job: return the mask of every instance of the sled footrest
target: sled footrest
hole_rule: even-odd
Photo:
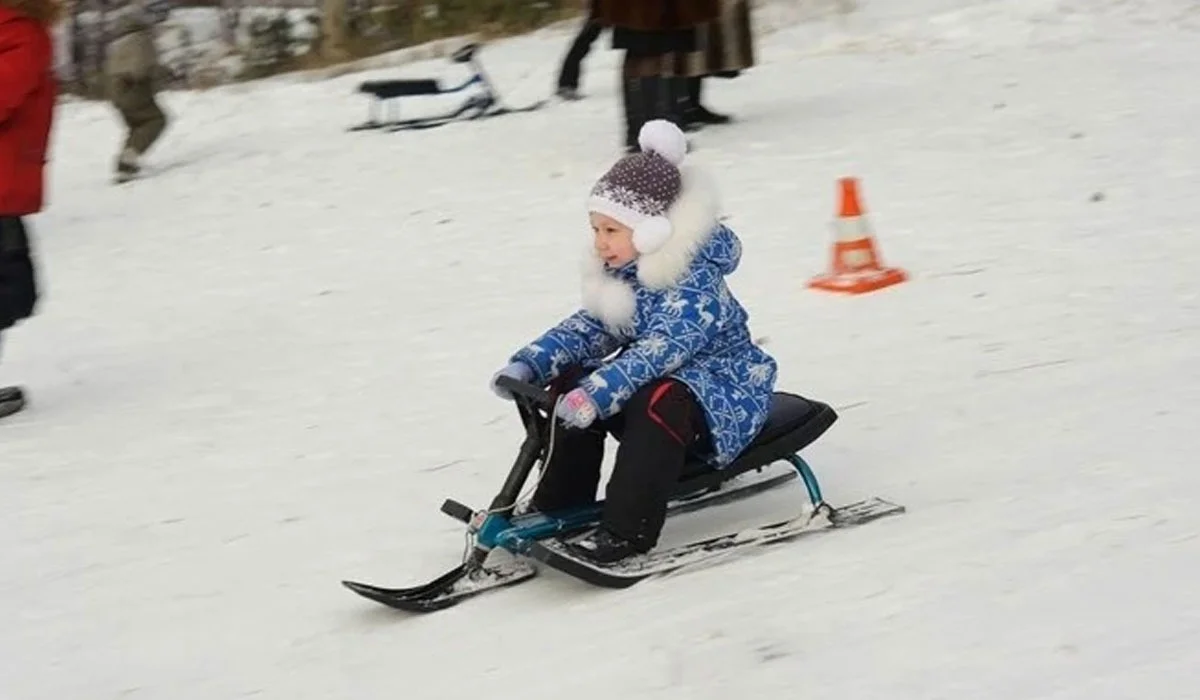
[[[455,500],[449,498],[445,500],[440,509],[441,512],[465,524],[469,524],[475,512],[470,507]]]

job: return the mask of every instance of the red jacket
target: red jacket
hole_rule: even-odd
[[[43,24],[4,5],[0,5],[0,216],[22,216],[41,211],[43,204],[43,173],[57,88],[53,73],[53,44],[47,29]]]

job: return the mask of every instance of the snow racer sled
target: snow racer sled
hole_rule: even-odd
[[[686,467],[668,506],[668,517],[722,503],[736,501],[801,478],[809,502],[799,515],[782,521],[633,556],[605,566],[574,557],[564,545],[570,538],[598,525],[604,502],[562,511],[519,513],[518,501],[535,464],[546,459],[554,407],[547,390],[502,375],[496,384],[512,394],[527,434],[505,482],[487,509],[476,511],[450,498],[443,503],[440,511],[466,524],[469,544],[463,563],[427,584],[409,588],[385,588],[354,581],[343,581],[343,586],[373,601],[408,612],[430,612],[447,608],[483,592],[520,583],[536,575],[541,564],[596,586],[622,589],[652,576],[710,563],[737,550],[788,540],[814,531],[853,526],[906,511],[904,507],[875,497],[838,507],[831,506],[824,499],[814,472],[797,453],[820,437],[839,417],[829,405],[789,393],[775,392],[767,421],[753,442],[727,467],[717,471],[701,461]],[[772,477],[747,480],[737,478],[763,469],[782,459],[795,468]]]
[[[548,100],[541,100],[530,105],[518,108],[507,107],[502,104],[498,92],[484,71],[476,56],[479,45],[472,43],[459,48],[450,57],[452,62],[467,65],[473,73],[466,81],[453,87],[443,87],[436,79],[398,79],[365,81],[359,85],[358,91],[372,96],[367,121],[352,127],[348,131],[378,130],[392,132],[403,130],[432,128],[460,120],[473,120],[511,113],[534,111],[544,106]],[[405,119],[399,119],[399,98],[455,93],[464,91],[475,86],[482,86],[482,92],[469,96],[457,109],[439,116]],[[380,105],[384,106],[387,116],[383,119],[378,118]]]

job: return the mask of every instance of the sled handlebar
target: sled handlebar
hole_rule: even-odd
[[[496,378],[496,385],[517,397],[523,398],[531,402],[536,406],[546,409],[552,409],[553,403],[548,392],[544,388],[503,375]]]

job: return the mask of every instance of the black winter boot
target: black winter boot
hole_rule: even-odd
[[[630,153],[638,151],[638,133],[645,120],[641,86],[642,78],[623,78],[622,92],[624,112],[625,132],[625,150]]]
[[[667,118],[682,130],[686,132],[696,131],[699,127],[689,117],[689,78],[680,77],[665,78],[668,84],[666,99],[669,109]]]
[[[702,86],[703,77],[687,78],[686,93],[684,99],[684,119],[695,128],[704,125],[712,125],[727,124],[733,120],[730,116],[713,112],[704,107],[701,102]]]
[[[566,549],[574,556],[600,564],[610,564],[639,553],[634,544],[603,528],[598,528],[579,539],[566,543]]]
[[[682,79],[667,77],[649,77],[637,79],[639,98],[637,102],[641,107],[640,119],[631,128],[627,143],[627,151],[631,153],[639,150],[637,138],[642,125],[648,121],[658,119],[668,120],[683,129],[681,108],[677,91],[683,89]],[[691,151],[692,144],[688,141],[688,151]]]
[[[636,140],[638,131],[648,121],[668,118],[669,112],[667,101],[668,85],[663,78],[655,76],[641,78],[639,82],[641,113],[641,118],[634,133],[634,147],[637,148]]]

